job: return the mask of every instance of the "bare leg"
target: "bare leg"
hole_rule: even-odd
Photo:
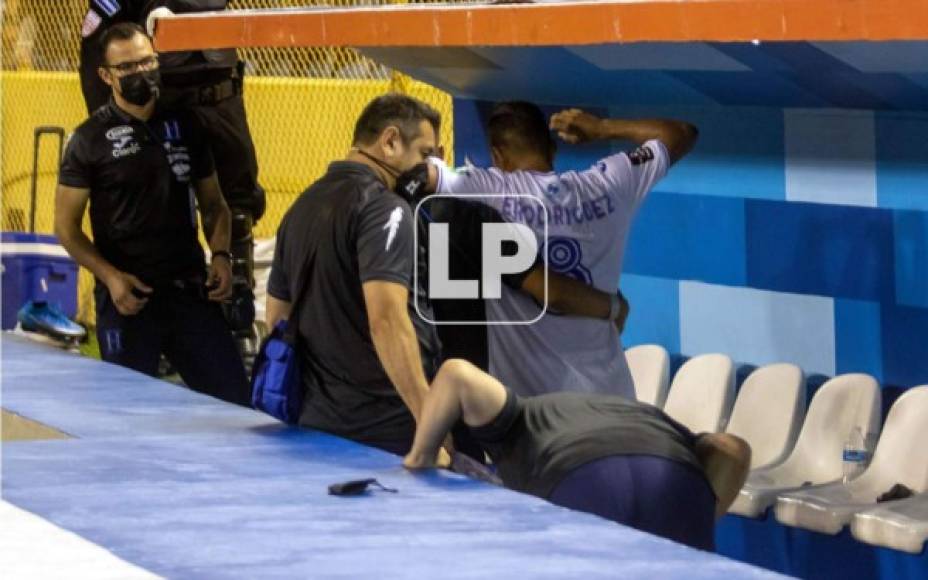
[[[451,359],[443,364],[429,389],[418,424],[412,448],[404,460],[404,466],[411,469],[434,467],[439,448],[454,424],[461,418],[467,426],[477,427],[490,423],[503,409],[506,399],[506,390],[500,382],[471,364],[461,359]]]
[[[737,497],[746,480],[750,465],[751,451],[750,447],[742,438],[729,434],[710,433],[701,435],[695,446],[696,454],[702,464],[708,480],[717,497],[716,518],[721,517],[726,514],[731,505]]]

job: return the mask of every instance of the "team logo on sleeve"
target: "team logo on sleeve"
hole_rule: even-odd
[[[627,155],[628,156],[633,166],[641,165],[654,159],[654,152],[648,147],[642,146]]]
[[[90,8],[85,16],[82,24],[81,33],[82,37],[86,38],[93,34],[99,27],[102,22],[102,17],[97,12]]]
[[[388,230],[388,235],[385,247],[385,251],[389,251],[397,232],[403,217],[403,213],[401,207],[396,207],[391,213],[386,224],[381,228],[384,230]]]

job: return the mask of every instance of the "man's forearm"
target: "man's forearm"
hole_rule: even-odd
[[[652,139],[660,141],[667,148],[671,162],[675,162],[687,154],[692,148],[696,141],[698,134],[696,127],[686,122],[666,119],[645,119],[635,120],[613,119],[603,119],[600,124],[599,139],[622,140],[628,140],[640,145]]]
[[[265,317],[268,328],[273,328],[279,320],[289,319],[292,309],[292,303],[276,298],[269,293],[266,300]],[[293,323],[298,325],[298,320]]]
[[[227,206],[222,202],[214,202],[203,214],[204,231],[211,251],[228,251],[230,247],[231,233],[231,214]]]
[[[564,275],[549,271],[547,301],[549,307],[560,314],[591,318],[608,319],[611,313],[613,297],[586,284]],[[532,296],[538,303],[543,303],[545,299],[544,284],[544,270],[541,266],[533,270],[523,281],[522,290]]]
[[[410,452],[410,460],[416,463],[429,463],[434,461],[436,454],[455,423],[460,419],[462,412],[460,396],[457,390],[450,383],[436,381],[426,396],[421,414],[418,418],[414,442]]]
[[[662,119],[638,119],[634,120],[622,119],[602,119],[599,135],[596,136],[601,139],[626,140],[641,144],[649,140],[656,139],[666,142],[670,140],[670,137],[687,130],[690,125],[681,121]]]
[[[412,414],[418,422],[425,399],[428,392],[428,383],[423,370],[418,341],[412,324],[407,315],[394,315],[371,322],[372,341],[378,356],[388,376]]]
[[[109,279],[119,271],[102,256],[91,240],[79,228],[75,231],[56,228],[56,235],[61,243],[68,253],[76,262],[90,271],[98,279],[106,284]]]
[[[551,306],[560,313],[575,316],[591,318],[606,319],[610,318],[613,296],[578,281],[566,277],[559,283],[560,287],[549,296]]]

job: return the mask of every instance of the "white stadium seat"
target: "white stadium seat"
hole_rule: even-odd
[[[724,428],[733,404],[735,387],[734,367],[730,358],[722,354],[706,354],[693,357],[680,368],[673,379],[664,409],[667,414],[687,427],[695,433],[708,432],[719,432]]]
[[[915,493],[928,492],[928,399],[928,385],[908,390],[896,401],[889,413],[871,463],[864,473],[845,484],[839,482],[805,489],[783,495],[778,498],[775,510],[777,519],[787,525],[809,529],[823,533],[836,534],[851,521],[856,512],[876,506],[876,499],[899,483]]]
[[[775,464],[784,460],[792,449],[804,419],[806,408],[806,387],[803,372],[797,365],[785,363],[764,366],[753,371],[743,383],[736,400],[726,432],[743,438],[752,448],[751,469]]]
[[[851,523],[851,530],[854,537],[859,540],[870,544],[894,549],[914,554],[920,554],[928,537],[928,493],[923,493],[906,499],[888,502],[855,514]]]
[[[652,344],[634,346],[626,350],[625,354],[633,380],[637,400],[649,404],[662,407],[666,398],[669,384],[670,364],[670,358],[666,349],[659,345]]]
[[[876,435],[879,431],[881,396],[878,382],[868,374],[847,374],[830,379],[816,393],[811,403],[795,447],[786,460],[780,464],[751,471],[745,485],[729,511],[744,516],[759,517],[773,504],[779,494],[795,490],[805,485],[826,483],[838,480],[842,477],[842,457],[845,441],[854,427],[859,427],[864,434]]]

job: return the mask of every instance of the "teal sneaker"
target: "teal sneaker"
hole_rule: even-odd
[[[45,302],[38,302],[28,301],[18,312],[17,317],[23,329],[27,331],[35,331],[63,338],[71,338],[80,339],[86,335],[86,329],[68,318],[56,305]]]

